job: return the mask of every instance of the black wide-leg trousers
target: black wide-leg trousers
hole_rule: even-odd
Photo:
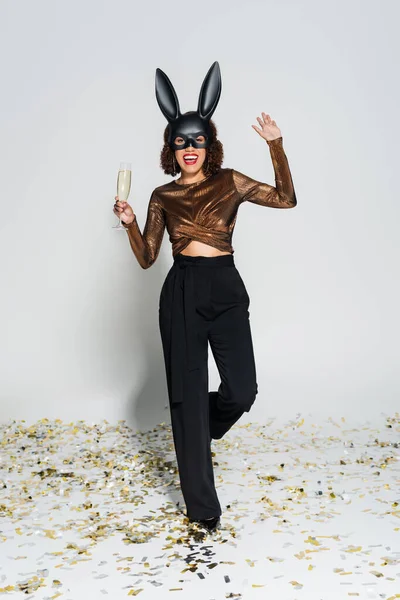
[[[164,356],[173,436],[182,493],[184,498],[188,517],[194,519],[204,519],[222,514],[221,507],[216,493],[211,453],[211,439],[220,439],[244,413],[249,411],[255,400],[258,389],[249,315],[249,297],[242,279],[234,263],[233,255],[220,255],[215,257],[189,256],[177,254],[162,286],[159,302],[159,323]],[[208,357],[208,343],[210,345],[221,380],[218,390],[209,392]]]

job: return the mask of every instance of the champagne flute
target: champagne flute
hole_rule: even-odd
[[[120,164],[117,181],[117,196],[120,201],[127,201],[130,192],[131,182],[131,163],[125,162],[121,162]],[[126,230],[122,223],[120,216],[118,224],[112,227],[117,230]]]

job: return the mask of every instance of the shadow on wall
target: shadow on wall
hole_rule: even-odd
[[[141,368],[139,388],[137,380],[132,382],[132,391],[127,398],[126,417],[128,424],[136,429],[145,430],[152,428],[163,422],[170,424],[170,417],[165,367],[158,318],[159,298],[162,286],[168,271],[172,265],[172,261],[168,262],[163,257],[159,256],[155,263],[148,270],[136,269],[132,277],[134,281],[134,287],[140,287],[140,293],[135,295],[130,318],[134,324],[128,339],[133,340],[136,353],[140,353],[139,363]]]
[[[141,430],[151,428],[162,422],[170,422],[166,377],[158,318],[159,298],[163,282],[172,263],[169,257],[159,256],[154,265],[144,271],[137,263],[127,239],[121,239],[110,252],[104,244],[104,256],[96,256],[97,268],[93,268],[90,256],[85,258],[85,268],[79,280],[75,277],[71,286],[73,295],[69,299],[70,314],[79,315],[72,322],[64,320],[69,331],[62,340],[62,351],[68,354],[67,359],[72,361],[86,387],[99,402],[96,419],[106,418],[114,422],[123,418],[131,428]],[[109,235],[127,235],[113,233]],[[105,406],[103,413],[101,405]]]
[[[168,263],[160,256],[149,270],[132,275],[135,281],[135,286],[140,285],[141,293],[137,295],[132,309],[134,326],[129,338],[135,340],[135,348],[139,348],[141,369],[139,387],[132,381],[133,390],[128,397],[126,411],[127,424],[135,430],[146,431],[151,430],[161,423],[165,423],[168,433],[164,430],[161,434],[145,435],[142,439],[141,448],[146,460],[150,460],[152,465],[151,470],[154,477],[160,478],[160,484],[179,511],[183,510],[184,502],[180,486],[172,433],[170,426],[171,422],[164,360],[158,318],[159,298],[162,286],[169,269],[172,265],[172,261]]]

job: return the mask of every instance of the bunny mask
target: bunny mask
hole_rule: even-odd
[[[204,80],[200,91],[197,111],[191,111],[181,114],[178,99],[171,81],[161,69],[156,69],[155,89],[157,102],[162,112],[168,121],[169,127],[168,144],[174,150],[179,150],[191,146],[197,148],[206,148],[210,146],[212,139],[212,134],[209,122],[218,104],[222,88],[220,69],[217,60],[211,66]],[[197,143],[196,138],[201,135],[205,137],[205,142]],[[179,136],[185,141],[181,144],[177,144],[173,141]]]

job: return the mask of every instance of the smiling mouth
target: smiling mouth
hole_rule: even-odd
[[[183,156],[183,159],[186,165],[192,165],[196,164],[197,160],[198,160],[198,156],[193,154],[188,154]]]

